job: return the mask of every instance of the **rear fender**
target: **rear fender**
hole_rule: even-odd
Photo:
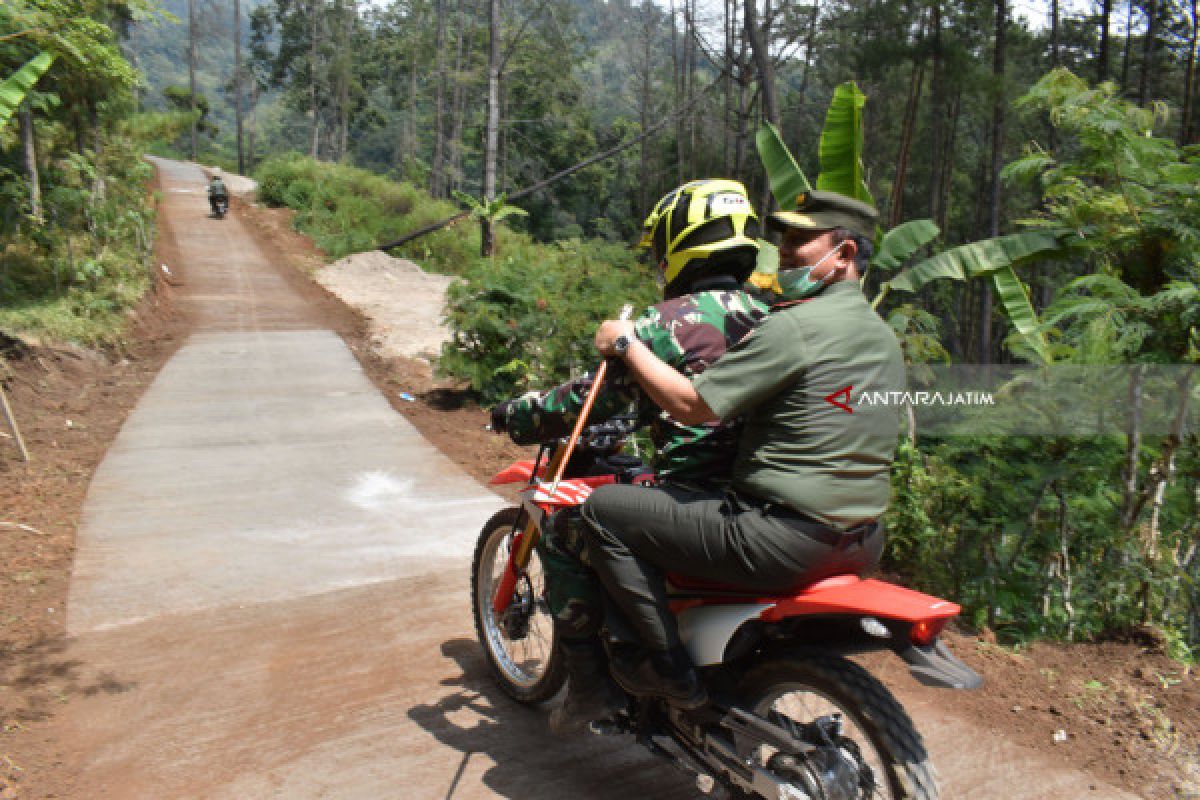
[[[681,640],[696,666],[706,666],[723,663],[725,659],[727,646],[734,635],[743,625],[757,618],[771,606],[765,603],[745,603],[747,604],[705,605],[688,608],[676,615]]]
[[[904,649],[897,649],[897,654],[909,664],[910,671],[916,680],[925,685],[940,688],[972,690],[982,686],[983,679],[968,666],[954,656],[943,641],[937,639],[930,645],[923,647],[913,645]]]

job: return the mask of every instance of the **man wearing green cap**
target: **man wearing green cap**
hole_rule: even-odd
[[[785,592],[838,573],[864,574],[878,563],[884,544],[879,518],[890,500],[889,472],[899,432],[898,409],[874,404],[856,405],[862,392],[901,391],[905,385],[902,351],[890,329],[869,306],[859,288],[860,266],[869,257],[877,212],[871,206],[832,192],[809,192],[798,197],[794,209],[773,214],[768,224],[782,232],[779,279],[784,294],[764,322],[701,375],[689,380],[630,337],[629,322],[607,321],[597,330],[596,345],[603,355],[620,357],[652,400],[685,425],[746,415],[729,491],[689,492],[666,487],[603,486],[596,490],[582,508],[591,563],[621,614],[650,650],[645,658],[626,647],[614,652],[613,675],[631,693],[661,695],[677,705],[694,708],[706,701],[706,690],[687,657],[666,601],[664,574],[666,570],[764,592]],[[623,336],[630,344],[626,349],[613,346]]]

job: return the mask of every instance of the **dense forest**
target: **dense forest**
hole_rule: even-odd
[[[1200,21],[1195,0],[1127,0],[1011,7],[1008,0],[820,0],[814,3],[587,0],[267,0],[170,0],[16,0],[0,11],[0,77],[18,76],[39,52],[55,57],[43,77],[4,84],[16,121],[1,131],[0,328],[99,340],[110,334],[67,319],[115,319],[142,285],[148,220],[137,154],[150,149],[256,174],[264,201],[296,208],[296,223],[333,256],[388,243],[457,215],[474,219],[409,241],[397,250],[429,267],[461,275],[446,311],[457,336],[440,367],[470,384],[483,402],[560,379],[590,363],[589,331],[624,301],[653,299],[651,273],[628,247],[646,210],[665,190],[690,177],[731,176],[747,182],[762,212],[775,202],[756,136],[766,122],[775,127],[802,171],[819,182],[845,167],[881,210],[881,231],[909,243],[878,263],[865,289],[902,340],[911,364],[1077,364],[1182,365],[1166,429],[1146,428],[1141,412],[1148,389],[1133,381],[1106,435],[904,437],[895,470],[889,566],[965,604],[975,621],[1010,637],[1084,638],[1150,625],[1162,631],[1179,658],[1193,658],[1200,636],[1200,445],[1194,425],[1200,340],[1200,167],[1196,63]],[[1037,233],[1054,244],[1021,249]]]

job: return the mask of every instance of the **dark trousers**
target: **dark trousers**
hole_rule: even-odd
[[[618,484],[599,487],[582,506],[590,562],[616,607],[648,647],[662,651],[681,645],[675,620],[667,605],[665,574],[666,570],[764,593],[782,593],[835,574],[864,574],[879,563],[885,539],[880,525],[873,522],[844,535],[785,510],[728,492],[700,491],[671,486],[645,487]]]

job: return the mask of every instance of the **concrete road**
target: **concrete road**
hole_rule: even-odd
[[[162,212],[178,240],[189,308],[198,330],[162,370],[97,471],[86,501],[69,601],[70,656],[82,690],[62,716],[62,740],[79,773],[77,798],[254,800],[258,798],[374,800],[389,798],[688,798],[692,784],[626,740],[555,740],[545,731],[544,710],[522,708],[504,698],[489,682],[473,633],[467,596],[469,551],[476,532],[501,501],[455,468],[388,407],[340,339],[321,327],[236,218],[208,219],[203,177],[194,167],[159,160],[166,191]],[[1051,767],[1042,755],[1000,742],[980,723],[955,717],[951,696],[911,691],[910,684],[895,687],[913,712],[940,771],[944,798],[1128,798],[1084,775]]]

